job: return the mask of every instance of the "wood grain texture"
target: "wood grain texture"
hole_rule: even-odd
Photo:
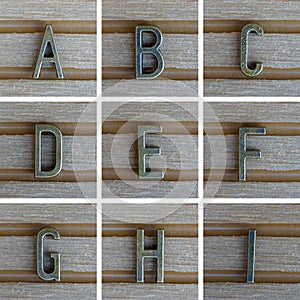
[[[217,223],[246,223],[253,224],[259,221],[260,224],[274,224],[275,221],[277,225],[278,224],[286,223],[293,224],[298,224],[300,220],[299,216],[300,206],[293,204],[270,204],[266,205],[258,204],[251,204],[251,215],[249,212],[249,204],[229,204],[223,205],[221,210],[219,204],[208,204],[204,209],[204,222],[212,224]]]
[[[103,0],[102,3],[102,16],[103,20],[142,20],[146,21],[159,20],[198,20],[198,1],[192,0],[174,0],[176,1],[169,0],[162,2],[158,0],[152,0],[148,1],[144,0],[138,2],[130,0],[124,0],[120,1],[114,0]]]
[[[207,134],[204,138],[204,172],[206,183],[206,197],[212,197],[216,191],[216,197],[265,197],[269,198],[282,197],[294,198],[298,196],[299,169],[298,144],[299,132],[298,119],[298,103],[237,103],[233,105],[229,103],[206,103],[205,108],[205,130]],[[247,182],[238,182],[238,129],[243,127],[259,127],[268,129],[266,135],[259,136],[248,136],[247,141],[247,149],[259,149],[263,156],[259,159],[247,159]]]
[[[0,204],[0,218],[1,228],[0,245],[2,257],[0,265],[1,299],[13,299],[17,298],[28,299],[39,299],[42,291],[44,299],[69,298],[74,292],[73,299],[85,299],[85,297],[96,300],[96,210],[92,205],[84,204],[25,204]],[[60,240],[55,240],[47,237],[44,242],[45,260],[45,270],[49,272],[53,263],[49,256],[49,252],[59,252],[61,256],[61,283],[47,283],[39,278],[36,272],[36,236],[39,230],[47,227],[56,228],[61,235]],[[76,235],[76,228],[78,224],[83,230],[78,230]],[[93,235],[89,235],[89,229],[94,230]]]
[[[122,104],[117,102],[113,103],[104,102],[102,111],[103,121],[102,150],[103,186],[102,195],[105,197],[155,197],[195,197],[197,194],[198,164],[198,151],[197,124],[198,104],[194,102],[188,103],[169,103],[159,102],[145,103],[139,102]],[[162,134],[148,134],[147,139],[147,147],[161,147],[162,155],[149,159],[149,165],[153,168],[165,171],[166,175],[162,181],[157,181],[141,180],[136,174],[136,170],[138,166],[137,157],[138,150],[136,142],[138,125],[149,124],[149,123],[162,125],[163,129]],[[117,134],[109,134],[111,132]]]
[[[197,295],[198,249],[197,229],[198,219],[198,205],[168,204],[128,204],[124,205],[108,204],[103,204],[103,211],[102,228],[103,232],[102,243],[103,243],[102,254],[103,283],[102,287],[103,299],[119,299],[122,290],[129,299],[143,299],[143,297],[162,297],[167,300],[174,293],[178,299],[184,296],[190,299],[197,299]],[[155,278],[155,265],[153,260],[145,260],[145,265],[146,271],[145,278],[146,284],[135,284],[136,238],[136,228],[141,228],[145,229],[145,248],[156,248],[155,228],[165,228],[165,283],[159,284],[150,284]],[[177,225],[184,227],[189,225],[194,227],[195,235],[188,237],[186,231],[179,231]],[[110,229],[114,226],[118,226],[119,231],[123,231],[122,235],[115,235]],[[130,231],[125,231],[130,221],[133,221],[133,236]],[[177,231],[176,237],[170,237],[168,233]],[[140,286],[143,290],[143,296],[139,291]],[[151,289],[155,286],[154,290]]]
[[[130,0],[124,1],[103,1],[102,5],[103,21],[103,36],[102,40],[103,66],[103,75],[102,90],[103,96],[167,96],[171,97],[194,96],[198,96],[198,88],[197,84],[198,76],[198,51],[197,18],[198,5],[197,1],[168,1],[161,2],[156,0],[135,2]],[[136,26],[141,24],[156,25],[162,30],[163,40],[161,51],[165,61],[165,68],[162,74],[153,80],[136,80],[135,71],[135,37],[134,32]],[[153,69],[156,65],[156,59],[149,55],[144,55],[144,68]],[[155,37],[145,32],[143,39],[144,45],[150,45],[155,43]],[[117,84],[117,80],[122,80],[121,84]],[[146,11],[143,7],[147,7]],[[122,47],[118,47],[121,43]],[[158,83],[153,85],[153,82]]]
[[[40,20],[96,20],[96,1],[92,0],[91,1],[77,0],[64,0],[59,2],[48,0],[42,2],[37,0],[27,0],[20,3],[16,6],[12,5],[9,0],[1,1],[0,9],[1,13],[0,15],[0,19],[5,20],[27,20],[29,19]]]
[[[226,4],[216,0],[205,2],[204,7],[205,32],[204,37],[204,96],[294,96],[299,96],[298,80],[300,79],[299,64],[295,52],[298,48],[297,44],[299,25],[296,17],[299,4],[291,1],[263,1],[258,4],[253,1],[249,1],[245,4],[236,0]],[[252,78],[245,76],[240,69],[240,37],[243,26],[250,23],[257,23],[263,27],[265,33],[262,37],[252,33],[249,42],[249,64],[262,61],[264,68],[260,75]]]
[[[120,284],[109,284],[103,285],[102,294],[102,299],[124,299],[124,291],[126,291],[126,298],[131,300],[138,299],[153,299],[162,298],[168,300],[175,299],[180,295],[189,300],[194,300],[198,299],[198,286],[195,284],[184,285],[180,284],[164,284],[160,285],[156,284],[130,284],[122,283]],[[147,292],[144,291],[147,289]]]
[[[298,299],[300,285],[298,284],[249,284],[227,283],[226,285],[217,283],[206,283],[204,289],[204,295],[205,299],[213,299],[211,300],[220,299],[241,299],[241,295],[246,298],[250,298],[255,300],[264,299],[282,299],[286,298],[294,300]]]
[[[232,0],[228,2],[224,2],[219,0],[214,0],[210,1],[204,1],[204,18],[208,20],[276,20],[298,20],[297,16],[300,11],[300,4],[296,1],[289,0],[283,2],[279,0],[274,0],[271,2],[266,0],[260,1],[259,6],[255,0],[251,0],[244,3],[238,0]]]
[[[10,204],[1,204],[0,217],[0,224],[10,223],[12,219],[16,223],[43,223],[50,220],[51,224],[62,223],[66,224],[79,223],[85,224],[92,223],[96,223],[96,215],[95,217],[96,209],[94,205],[88,204],[61,204],[57,205],[49,204],[25,204],[27,205],[18,204],[14,205]]]
[[[92,300],[97,299],[96,295],[96,291],[95,284],[65,284],[57,283],[51,284],[47,283],[43,284],[23,283],[16,284],[10,283],[1,283],[0,287],[1,297],[3,299],[33,299],[39,300],[41,297],[41,291],[43,291],[43,298],[51,300],[57,299],[58,294],[62,299],[67,299],[70,297],[73,299],[90,299]]]

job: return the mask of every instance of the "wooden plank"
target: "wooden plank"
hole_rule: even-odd
[[[144,212],[147,211],[147,218],[151,219],[151,223],[156,224],[198,224],[198,206],[189,204],[156,204],[154,207],[152,204],[148,204],[123,204],[122,206],[114,204],[106,204],[102,205],[102,224],[110,224],[121,223],[120,218],[126,218],[130,219],[132,223],[140,223],[145,221],[145,217]]]
[[[47,218],[47,221],[51,220],[51,224],[58,224],[62,223],[66,224],[79,223],[85,224],[86,223],[96,223],[96,219],[95,212],[96,214],[95,206],[91,204],[48,204],[44,203],[43,205],[39,204],[1,204],[0,215],[0,224],[10,223],[13,219],[14,224],[21,223],[44,223]]]
[[[25,97],[38,97],[42,96],[61,97],[96,97],[96,91],[97,85],[96,81],[90,80],[50,80],[35,80],[37,81],[29,80],[0,80],[0,93],[6,97],[16,97],[20,96]]]
[[[206,283],[204,287],[204,298],[213,300],[218,299],[241,299],[241,294],[244,299],[251,299],[255,300],[266,299],[298,299],[300,291],[300,284],[259,284],[233,283],[229,283],[224,284],[216,283]]]
[[[212,196],[223,198],[298,198],[300,189],[300,183],[296,182],[218,182],[212,181],[208,183],[210,184],[205,184],[204,197],[209,198],[214,197]]]
[[[165,167],[176,170],[184,170],[195,169],[198,164],[198,136],[172,135],[153,135],[149,134],[147,138],[147,143],[150,147],[159,146],[161,149],[161,155],[151,159],[151,168],[156,168],[161,169]],[[134,168],[138,167],[137,148],[136,142],[137,135],[131,134],[116,134],[118,135],[105,134],[102,139],[102,168]],[[185,146],[189,144],[189,148]],[[124,155],[125,152],[129,155]]]
[[[300,136],[269,136],[249,136],[247,139],[247,145],[248,149],[259,149],[263,156],[259,159],[249,159],[247,162],[247,170],[271,170],[276,171],[299,170],[300,166],[299,162],[300,158],[300,153],[298,150],[298,146],[300,142]],[[223,145],[222,141],[225,139],[226,147],[225,153],[226,157],[226,168],[231,169],[238,169],[238,135],[228,135],[224,136],[204,136],[204,169],[219,169],[223,168],[225,162],[224,149],[217,149]],[[213,158],[211,155],[210,142],[214,146]]]
[[[70,0],[56,1],[46,0],[42,2],[38,0],[28,0],[18,3],[18,5],[12,5],[11,1],[7,0],[2,0],[0,6],[0,11],[2,12],[0,15],[0,19],[5,20],[27,20],[28,18],[32,20],[96,20],[96,1],[94,0],[89,1],[81,0]]]
[[[206,79],[204,83],[204,96],[209,97],[222,97],[234,97],[245,96],[258,97],[262,96],[283,97],[299,97],[299,80],[243,80],[221,79]]]
[[[249,52],[249,62],[256,62],[258,61],[263,62],[265,68],[275,68],[279,69],[296,68],[300,68],[300,51],[298,47],[300,40],[299,34],[265,34],[261,37],[254,34],[250,39],[249,46],[251,50]],[[206,67],[213,66],[227,66],[225,67],[239,66],[240,62],[240,33],[206,33],[204,36],[204,64]]]
[[[63,69],[66,68],[97,69],[96,58],[97,53],[96,48],[96,35],[90,34],[57,34],[54,32],[55,39],[61,64]],[[44,33],[17,34],[2,34],[0,35],[3,46],[0,55],[0,67],[35,67]],[[42,73],[43,71],[45,68],[42,68]]]
[[[90,198],[96,198],[96,182],[83,182],[79,183],[67,182],[19,182],[13,181],[11,182],[0,182],[0,197],[5,198],[83,198],[81,197]]]
[[[126,293],[126,299],[132,300],[135,299],[161,299],[170,300],[183,297],[184,299],[191,300],[198,300],[198,285],[196,284],[146,284],[140,284],[142,283],[135,284],[131,284],[122,283],[120,284],[102,284],[102,299],[124,299],[124,293]]]
[[[295,253],[299,247],[299,238],[287,237],[260,237],[258,234],[256,244],[256,252],[255,271],[269,271],[292,272],[298,272],[298,257]],[[205,247],[204,248],[204,268],[207,270],[246,270],[247,258],[247,236],[232,236],[228,237],[220,236],[209,236],[204,238]]]
[[[146,21],[159,20],[198,20],[198,1],[180,0],[167,0],[162,3],[161,1],[157,0],[152,0],[148,1],[144,0],[139,1],[125,0],[127,1],[109,0],[102,0],[102,20],[142,20]]]
[[[50,102],[19,102],[13,103],[5,102],[1,102],[0,111],[0,118],[1,122],[23,122],[44,123],[69,122],[96,122],[96,103],[84,103],[76,102],[78,103]],[[6,88],[8,88],[7,81],[6,82]]]
[[[96,284],[71,284],[51,283],[53,284],[45,283],[1,283],[0,288],[0,292],[4,300],[5,299],[24,299],[37,300],[41,299],[41,292],[44,299],[57,299],[58,295],[63,299],[88,299],[92,300],[97,299],[96,292]]]
[[[155,183],[151,182],[131,181],[115,181],[106,180],[102,186],[102,197],[107,198],[114,198],[118,197],[125,198],[186,198],[194,198],[198,197],[198,181],[178,181],[174,182],[170,181],[160,181]]]
[[[1,152],[0,155],[0,169],[34,169],[34,135],[10,136],[0,135]],[[76,136],[63,136],[63,170],[96,170],[96,137]],[[43,163],[44,167],[51,167],[53,164],[53,159],[55,156],[55,140],[45,136],[42,141],[43,155]]]
[[[102,237],[102,270],[135,270],[136,266],[136,238],[128,237]],[[182,272],[198,272],[198,243],[197,238],[169,238],[165,237],[165,271]],[[145,248],[155,247],[156,243],[156,238],[145,238]],[[145,260],[145,270],[155,270],[155,262],[152,260]]]
[[[205,1],[204,6],[204,18],[207,20],[252,20],[296,20],[300,12],[300,4],[296,1],[289,0],[285,1],[283,6],[282,1],[278,0],[273,0],[271,3],[267,0],[263,0],[258,3],[254,0],[247,1],[247,3],[237,0],[231,0],[227,2],[216,0],[210,1]],[[277,17],[280,12],[280,18]]]
[[[237,122],[246,124],[247,122],[256,123],[277,122],[298,123],[300,118],[300,103],[290,102],[292,103],[276,102],[278,103],[273,102],[269,103],[261,102],[238,102],[234,103],[228,102],[204,102],[204,122],[216,122],[216,116],[219,123],[220,122]],[[250,83],[251,81],[247,81]]]
[[[196,47],[198,40],[198,36],[195,34],[164,34],[163,37],[164,41],[160,49],[166,62],[166,68],[198,69],[198,48]],[[133,52],[135,45],[134,34],[118,34],[104,34],[102,40],[102,46],[105,51],[103,51],[102,62],[102,67],[135,67],[135,62]],[[153,66],[154,62],[153,58],[145,56],[144,63],[145,68]],[[145,44],[153,41],[153,37],[151,36],[145,35]],[[122,44],[122,49],[121,56],[119,45]],[[178,47],[178,45],[184,45],[184,47]]]
[[[259,222],[261,224],[281,224],[279,223],[299,224],[300,205],[291,204],[270,204],[266,205],[258,204],[245,204],[238,203],[234,204],[228,204],[224,205],[216,204],[210,204],[205,206],[204,213],[204,223],[249,223],[251,224]],[[251,214],[249,214],[249,208],[251,208]]]
[[[140,97],[141,95],[145,96],[160,97],[198,97],[198,81],[188,80],[177,81],[173,80],[159,79],[152,82],[143,80],[104,80],[102,84],[102,96],[107,97]]]
[[[154,121],[196,121],[198,120],[198,102],[131,102],[106,102],[102,104],[102,117],[103,121],[146,121],[144,117],[151,118],[151,122]]]
[[[63,271],[86,272],[96,272],[96,238],[72,237],[63,237],[62,235],[60,240],[46,239],[44,245],[45,253],[56,252],[61,252],[61,267]],[[12,237],[8,236],[6,237],[0,237],[0,247],[2,260],[0,266],[0,270],[36,270],[36,237]],[[45,270],[51,266],[51,260],[48,256],[45,260]]]

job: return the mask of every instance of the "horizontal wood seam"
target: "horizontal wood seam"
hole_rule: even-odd
[[[102,180],[124,180],[139,181],[141,180],[138,175],[138,169],[136,168],[127,169],[125,168],[103,168],[102,171]],[[167,169],[165,170],[164,171],[164,178],[160,181],[197,181],[198,179],[198,169],[188,170],[175,170]],[[160,171],[153,168],[151,171]]]
[[[60,130],[64,136],[96,136],[97,129],[96,128],[96,122],[51,122],[50,124],[57,126]],[[50,123],[45,120],[45,122],[0,122],[0,135],[24,135],[29,134],[33,135],[35,132],[35,124],[46,124]]]
[[[198,121],[183,121],[179,122],[165,121],[158,121],[154,122],[148,121],[143,122],[131,121],[104,121],[102,125],[102,134],[137,134],[137,130],[139,125],[152,125],[158,124],[162,126],[162,134],[183,135],[183,134],[198,135]]]
[[[16,283],[25,282],[40,283],[46,281],[41,280],[38,276],[35,270],[16,270],[0,270],[0,282],[18,282]],[[61,271],[61,283],[84,283],[82,284],[96,283],[96,272],[81,272],[65,271]]]
[[[97,174],[97,170],[74,170],[76,171],[62,170],[56,177],[44,179],[36,179],[34,176],[34,169],[0,169],[0,182],[9,181],[7,182],[15,181],[38,182],[50,182],[48,181],[55,182],[96,182]]]
[[[221,223],[205,223],[204,226],[204,235],[207,236],[247,236],[249,230],[254,228],[257,232],[257,237],[267,236],[268,237],[300,237],[300,224],[287,224],[289,223],[283,224],[284,223],[276,224],[262,224],[240,223],[225,223],[227,224]]]
[[[123,271],[107,270],[102,270],[102,283],[132,283],[136,282],[136,275],[134,271],[128,270]],[[198,273],[181,273],[177,272],[165,271],[164,274],[164,283],[169,284],[167,283],[188,284],[194,284],[198,283]],[[156,272],[145,271],[145,282],[153,283],[155,282]]]
[[[204,79],[234,79],[257,80],[296,80],[300,79],[300,68],[288,68],[282,69],[276,68],[264,67],[264,68],[261,74],[252,78],[247,76],[243,74],[239,66],[233,67],[229,67],[223,66],[225,67],[204,67]]]
[[[300,164],[299,166],[299,170],[282,170],[278,171],[262,170],[247,170],[247,182],[300,182]],[[210,180],[211,181],[215,180],[218,181],[222,178],[222,181],[238,181],[238,169],[228,169],[224,170],[212,169],[204,169],[204,180],[206,181]]]
[[[198,237],[198,224],[145,224],[141,225],[135,224],[102,224],[102,237],[108,237],[112,236],[115,237],[136,237],[136,229],[145,229],[145,236],[156,237],[156,230],[161,228],[165,229],[165,237]]]
[[[36,67],[0,67],[0,80],[19,79],[43,80],[83,80],[85,81],[96,80],[96,76],[97,70],[95,69],[90,69],[68,68],[64,68],[62,65],[64,75],[64,79],[58,79],[56,74],[56,70],[54,66],[50,67],[42,66],[40,78],[38,79],[33,78],[34,68]]]
[[[198,34],[198,21],[194,21],[178,20],[174,21],[170,20],[164,21],[158,21],[152,20],[154,21],[136,20],[103,20],[102,23],[102,33],[106,34],[109,33],[135,33],[135,27],[139,25],[148,25],[157,26],[161,30],[163,34]]]
[[[27,20],[0,20],[0,34],[9,33],[40,33],[45,31],[45,26],[49,24],[52,25],[53,30],[54,34],[96,34],[96,21],[66,20],[51,20],[47,21]]]
[[[169,68],[165,68],[163,72],[157,79],[158,80],[168,79],[173,80],[198,80],[198,69],[189,69]],[[136,79],[135,71],[135,67],[134,66],[132,67],[103,67],[102,70],[102,79],[104,80],[119,79]]]
[[[255,283],[300,283],[300,272],[290,272],[268,271],[255,271]],[[234,270],[204,270],[204,281],[207,282],[246,282],[246,271]]]
[[[241,32],[242,28],[247,24],[252,23],[260,24],[263,28],[265,33],[300,33],[300,20],[254,20],[248,19],[250,20],[204,20],[204,33],[212,33],[210,32],[218,33],[224,33]]]

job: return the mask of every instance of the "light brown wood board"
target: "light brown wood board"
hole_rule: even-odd
[[[64,198],[96,197],[96,115],[95,104],[81,103],[55,103],[39,102],[31,103],[21,102],[19,103],[2,103],[0,111],[0,141],[1,147],[0,170],[0,197]],[[34,177],[34,167],[35,145],[34,137],[36,124],[51,124],[56,126],[61,130],[63,137],[63,161],[62,172],[56,177],[45,180],[39,180]],[[51,168],[55,163],[55,142],[53,137],[44,135],[42,139],[42,168]]]
[[[299,114],[300,108],[299,103],[222,103],[207,103],[205,105],[204,122],[204,163],[205,197],[210,198],[214,196],[218,197],[247,198],[299,198],[299,153],[298,148],[300,131],[299,122]],[[248,135],[247,140],[247,149],[260,149],[262,155],[260,159],[247,159],[247,182],[238,181],[238,132],[241,127],[253,127],[266,128],[266,135],[254,136]]]
[[[44,299],[65,299],[71,297],[75,299],[96,299],[96,207],[91,204],[0,204],[0,238],[1,260],[0,267],[1,299],[40,299],[42,293]],[[36,267],[36,236],[41,229],[50,227],[57,230],[60,234],[60,240],[54,240],[47,237],[44,242],[45,264],[45,270],[50,270],[53,262],[48,255],[52,252],[59,252],[61,256],[61,282],[47,282],[40,279],[37,274]]]
[[[1,42],[0,61],[0,95],[5,96],[23,97],[44,96],[58,97],[63,96],[96,97],[96,74],[97,64],[96,33],[96,1],[86,1],[82,0],[46,1],[27,0],[14,6],[10,1],[5,0],[0,3],[0,34]],[[65,79],[57,79],[55,64],[43,64],[40,78],[34,80],[33,76],[46,25],[52,25],[57,48]]]
[[[127,299],[148,299],[152,297],[163,297],[163,299],[168,299],[185,297],[187,299],[198,299],[198,206],[191,204],[184,204],[144,204],[140,205],[132,204],[126,204],[122,205],[114,204],[106,204],[102,205],[103,216],[102,223],[102,299],[122,299],[121,295],[126,294]],[[163,228],[165,231],[165,271],[164,273],[165,279],[164,283],[154,285],[156,274],[154,260],[145,260],[145,283],[136,283],[135,271],[136,249],[136,229],[145,229],[145,247],[151,247],[155,249],[156,243],[156,229]]]
[[[129,0],[115,1],[110,1],[106,0],[102,2],[102,75],[102,95],[107,97],[118,96],[167,96],[171,97],[182,96],[198,96],[198,1],[161,1],[157,0],[143,1],[133,1]],[[135,39],[134,34],[136,25],[150,25],[157,26],[162,31],[163,37],[163,41],[161,49],[165,62],[165,68],[163,72],[159,77],[152,80],[135,80]],[[144,57],[144,64],[145,68],[153,68],[156,62],[152,57],[148,55]],[[152,35],[144,34],[144,40],[145,44],[150,44],[156,42]]]
[[[194,102],[182,103],[157,102],[145,103],[140,102],[130,103],[104,102],[102,106],[102,175],[103,185],[102,196],[111,198],[120,197],[126,198],[163,197],[171,198],[197,197],[198,175],[198,103]],[[164,170],[165,176],[163,180],[159,181],[140,179],[137,175],[138,163],[137,132],[138,126],[148,124],[162,125],[163,130],[161,134],[147,134],[147,147],[160,147],[163,154],[149,159],[149,166],[153,169]]]

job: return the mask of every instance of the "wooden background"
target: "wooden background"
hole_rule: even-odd
[[[300,152],[299,148],[300,128],[299,117],[300,103],[231,103],[226,103],[205,103],[204,148],[204,161],[205,197],[212,197],[214,184],[220,185],[216,197],[253,198],[299,198],[300,188]],[[247,182],[238,182],[238,128],[248,126],[265,127],[267,131],[266,135],[252,136],[247,137],[248,149],[259,149],[262,154],[261,159],[247,159]],[[210,111],[210,106],[215,113],[219,123],[218,124]]]
[[[28,103],[24,102],[22,103],[1,103],[0,112],[0,143],[1,147],[0,156],[0,197],[7,197],[64,198],[96,197],[96,104],[80,103],[52,103],[42,102]],[[48,123],[55,125],[62,131],[63,137],[63,163],[62,172],[58,176],[51,179],[39,180],[34,178],[34,140],[35,124]],[[45,135],[42,142],[43,156],[43,167],[48,167],[53,166],[53,160],[55,156],[55,139]]]
[[[299,298],[300,280],[299,266],[300,204],[292,204],[286,205],[280,204],[208,204],[204,210],[204,277],[205,281],[204,290],[205,299],[288,299],[295,300]],[[247,248],[247,239],[248,229],[257,229],[255,275],[255,284],[246,284]]]
[[[121,205],[107,204],[102,206],[103,210],[102,227],[102,299],[135,299],[181,299],[194,300],[198,299],[198,205],[192,205],[147,204],[137,205]],[[156,248],[156,228],[165,228],[165,282],[152,284],[155,280],[156,268],[153,260],[145,260],[145,283],[136,283],[135,271],[136,251],[136,228],[145,229],[145,243],[146,247],[152,247]],[[165,212],[165,216],[157,220],[158,211],[160,216]],[[148,220],[152,219],[154,220],[143,224],[142,220]],[[112,216],[120,215],[120,219],[112,218]],[[129,223],[120,220],[128,218]]]
[[[104,96],[198,96],[198,0],[144,0],[140,1],[124,0],[102,0],[102,29],[103,33],[102,40],[102,87]],[[152,80],[135,80],[135,40],[134,33],[136,25],[153,25],[159,27],[163,34],[163,43],[161,50],[165,60],[165,69],[161,76]],[[145,56],[145,66],[154,66],[154,61]],[[154,41],[152,36],[145,35],[146,41],[149,42]]]
[[[2,299],[96,299],[96,208],[90,204],[0,204],[0,250],[1,254],[0,267],[0,294]],[[61,240],[54,240],[50,237],[45,239],[45,255],[49,257],[49,253],[57,251],[61,253],[61,282],[47,282],[40,279],[36,272],[36,236],[39,230],[47,227],[54,227],[61,235]],[[45,270],[50,270],[52,262],[46,258],[45,263]]]
[[[77,96],[92,97],[96,96],[96,70],[97,66],[96,33],[96,0],[47,0],[43,1],[35,0],[18,1],[17,5],[8,0],[3,0],[0,4],[0,38],[1,42],[0,61],[0,96]],[[51,64],[51,68],[43,65],[40,79],[33,79],[33,74],[43,37],[46,24],[52,24],[59,55],[65,79],[56,79],[56,69]]]
[[[197,197],[198,187],[198,103],[194,102],[185,103],[151,102],[153,103],[139,102],[122,104],[116,103],[104,102],[102,108],[103,125],[102,130],[102,172],[103,188],[102,193],[103,197],[143,198],[154,197]],[[160,147],[162,152],[161,156],[151,157],[147,167],[165,171],[165,178],[157,182],[141,179],[136,175],[138,165],[137,133],[137,127],[141,124],[151,124],[162,125],[164,131],[160,134],[148,134],[146,138],[147,147]],[[180,189],[174,192],[175,187]]]
[[[299,96],[300,62],[299,56],[300,46],[300,23],[299,18],[300,2],[291,0],[284,1],[280,0],[263,0],[258,2],[254,0],[247,1],[233,0],[226,1],[212,0],[205,0],[204,6],[204,96]],[[240,33],[244,25],[254,22],[262,26],[265,34],[261,37],[251,33],[250,39],[249,62],[261,62],[265,65],[262,74],[253,78],[246,77],[240,69]]]

